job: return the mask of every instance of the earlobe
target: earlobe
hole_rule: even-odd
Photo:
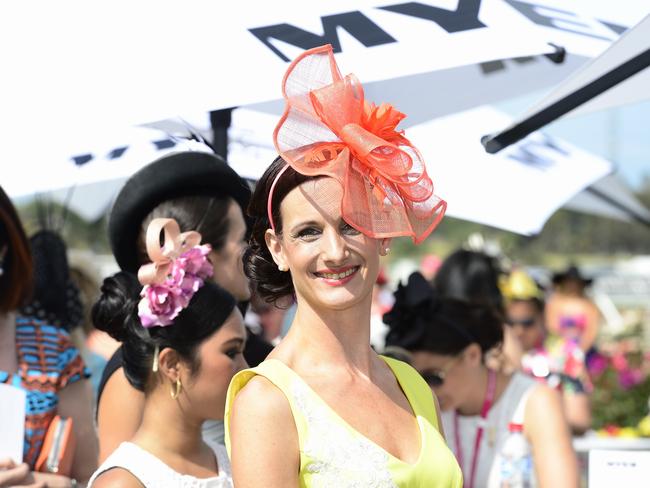
[[[389,238],[382,238],[380,242],[380,247],[379,254],[382,256],[386,256],[389,254],[390,250],[390,245],[393,239]]]

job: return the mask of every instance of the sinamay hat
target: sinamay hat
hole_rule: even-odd
[[[160,203],[179,197],[204,195],[209,196],[230,196],[239,204],[245,214],[250,197],[250,190],[247,183],[219,156],[207,152],[187,151],[167,155],[153,162],[132,175],[118,194],[110,214],[108,228],[109,239],[114,257],[122,270],[136,273],[139,266],[136,244],[143,220]]]

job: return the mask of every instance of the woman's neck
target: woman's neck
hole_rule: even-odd
[[[375,355],[370,345],[370,295],[367,299],[345,310],[316,310],[307,303],[300,302],[288,334],[283,342],[290,352],[296,351],[294,356],[299,364],[298,358],[309,358],[309,369],[315,368],[319,364],[337,364],[357,370],[369,375],[372,359]]]
[[[203,444],[201,433],[202,421],[188,417],[186,409],[181,408],[177,401],[172,401],[169,397],[169,391],[161,391],[165,387],[161,385],[148,396],[145,402],[142,422],[134,437],[133,441],[164,460],[166,456],[181,456],[185,458],[192,458],[200,455]]]
[[[459,405],[457,411],[460,415],[467,416],[473,416],[480,415],[487,396],[488,384],[488,379],[491,371],[496,377],[496,381],[494,395],[492,401],[492,406],[496,403],[507,386],[510,376],[497,372],[489,370],[486,366],[482,365],[480,371],[476,375],[472,375],[472,384],[467,385],[469,394],[466,400]]]

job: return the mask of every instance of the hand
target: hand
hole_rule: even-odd
[[[19,486],[37,488],[45,488],[46,486],[44,482],[35,482],[28,465],[25,462],[17,466],[12,459],[5,458],[0,460],[0,487]]]
[[[49,488],[73,488],[78,485],[66,476],[49,473],[36,472],[32,472],[33,477],[35,481],[43,483],[44,484],[35,486],[43,486]]]

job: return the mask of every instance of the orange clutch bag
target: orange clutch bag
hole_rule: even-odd
[[[72,418],[66,418],[56,415],[49,426],[38,458],[35,465],[36,471],[70,476],[76,441],[73,431],[73,423]]]

